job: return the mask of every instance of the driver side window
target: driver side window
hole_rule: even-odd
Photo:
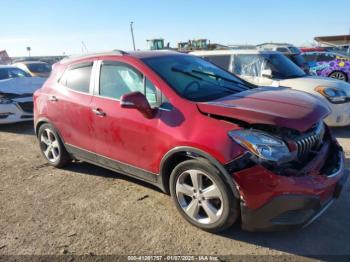
[[[106,61],[102,63],[100,71],[100,81],[99,94],[102,96],[117,99],[119,100],[123,95],[132,92],[140,92],[144,94],[151,105],[157,105],[157,89],[144,75],[134,68],[127,64],[119,62],[112,62]]]

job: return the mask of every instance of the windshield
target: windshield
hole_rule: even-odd
[[[284,79],[302,77],[306,75],[304,71],[282,54],[277,53],[273,53],[269,54],[259,53],[261,54],[238,54],[233,56],[232,65],[232,69],[233,73],[244,76],[262,77],[263,71],[266,70],[271,70],[272,74],[272,78],[280,79]]]
[[[299,66],[304,66],[306,63],[306,61],[302,55],[298,54],[299,55],[294,55],[286,56],[289,58],[296,64]]]
[[[180,95],[180,96],[192,101],[203,102],[217,99],[246,90],[250,88],[246,82],[236,77],[230,73],[201,58],[188,55],[170,55],[157,57],[145,58],[142,60],[150,67]]]
[[[296,47],[291,46],[290,48],[289,46],[290,51],[294,54],[300,54],[301,53],[299,49]]]
[[[9,67],[7,68],[0,68],[0,80],[3,80],[11,78],[32,77],[31,76],[31,75],[26,72],[25,71],[18,68],[13,67]]]
[[[31,72],[36,73],[50,73],[51,71],[51,66],[49,64],[43,63],[30,63],[26,65]]]

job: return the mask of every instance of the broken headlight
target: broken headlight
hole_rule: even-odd
[[[9,104],[13,102],[13,101],[6,96],[6,94],[0,92],[0,104]]]
[[[11,100],[0,96],[0,104],[10,104],[14,101]]]
[[[258,157],[263,160],[278,162],[283,162],[291,160],[292,155],[287,146],[283,141],[278,138],[258,130],[239,130],[235,131],[231,131],[228,133],[231,138],[240,145],[245,148]]]

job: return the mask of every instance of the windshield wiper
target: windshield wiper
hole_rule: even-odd
[[[202,78],[195,75],[189,72],[185,71],[182,70],[175,67],[173,67],[170,69],[174,72],[182,73],[183,74],[189,76],[198,80],[203,80]]]
[[[225,80],[225,81],[234,83],[238,84],[242,84],[241,82],[227,78],[216,74],[210,73],[205,72],[196,70],[192,70],[193,73],[196,73],[208,76],[215,77],[216,79],[220,79]]]
[[[223,80],[229,82],[241,85],[247,88],[252,87],[250,88],[254,88],[256,87],[248,82],[244,81],[241,82],[236,80],[235,80],[224,77],[223,76],[211,73],[204,72],[196,70],[192,70],[193,73],[196,73],[208,76],[214,77],[214,78]],[[240,91],[242,91],[241,89]]]
[[[213,84],[213,83],[207,80],[204,80],[204,79],[189,72],[173,67],[170,69],[174,72],[182,73],[183,74],[189,76],[198,80],[207,82]],[[227,90],[237,92],[241,92],[242,90],[238,88],[233,88],[221,85],[217,85]],[[192,70],[192,72],[196,73],[196,70]],[[239,83],[238,81],[237,83]]]

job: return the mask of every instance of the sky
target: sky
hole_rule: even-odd
[[[6,49],[10,56],[24,56],[28,54],[26,47],[31,46],[31,55],[64,55],[79,54],[86,51],[81,49],[83,41],[89,52],[115,49],[132,50],[132,42],[129,23],[133,20],[136,49],[147,49],[146,39],[162,37],[174,47],[180,42],[198,38],[206,38],[216,43],[227,44],[258,44],[264,42],[287,42],[297,45],[311,44],[315,36],[344,34],[348,34],[350,29],[350,0],[336,0],[336,6],[332,5],[330,0],[261,0],[175,0],[171,1],[159,0],[62,0],[58,1],[48,0],[28,0],[24,1],[14,0],[0,0],[0,49]]]

